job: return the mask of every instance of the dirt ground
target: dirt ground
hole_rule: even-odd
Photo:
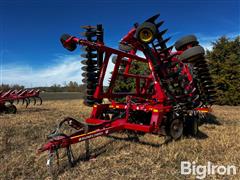
[[[151,135],[146,135],[140,138],[140,142],[136,142],[128,141],[125,134],[113,134],[119,138],[100,137],[91,141],[91,159],[88,161],[78,161],[73,168],[66,166],[65,159],[61,158],[58,178],[61,179],[172,179],[196,179],[193,175],[184,176],[180,174],[180,161],[195,161],[196,164],[205,165],[209,161],[216,165],[233,165],[237,166],[237,175],[228,176],[212,175],[207,177],[207,179],[240,179],[240,157],[239,153],[240,147],[240,107],[220,106],[213,106],[213,113],[217,118],[215,122],[211,122],[204,124],[200,127],[200,132],[198,138],[184,138],[178,141],[164,144],[164,138]],[[31,106],[27,109],[19,105],[17,114],[13,115],[4,114],[0,115],[0,179],[50,179],[46,166],[47,153],[37,155],[36,152],[46,140],[46,135],[52,131],[58,122],[66,116],[70,116],[79,119],[87,117],[91,109],[82,105],[81,100],[72,100],[64,101],[58,100],[56,101],[45,101],[42,106]],[[81,144],[73,146],[75,156],[81,156]]]

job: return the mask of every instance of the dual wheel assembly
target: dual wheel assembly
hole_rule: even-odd
[[[198,127],[199,125],[199,118],[197,115],[193,115],[181,116],[174,114],[170,121],[166,123],[166,132],[167,138],[170,138],[174,140],[178,140],[179,139],[183,136],[187,136],[196,137],[199,131]]]

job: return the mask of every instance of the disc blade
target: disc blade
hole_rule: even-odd
[[[85,54],[81,54],[81,57],[86,58],[97,58],[97,54],[89,53]]]
[[[146,22],[150,22],[154,23],[154,22],[160,15],[161,14],[157,14],[153,16],[146,20]]]

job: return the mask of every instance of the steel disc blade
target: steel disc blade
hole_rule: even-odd
[[[202,76],[209,76],[210,78],[210,76],[209,72],[201,72],[197,74],[201,77]]]
[[[96,26],[86,25],[85,26],[81,26],[81,28],[88,30],[91,30],[96,29]]]
[[[208,100],[209,104],[212,104],[216,102],[216,100],[212,99],[210,99]]]
[[[199,75],[201,79],[212,79],[210,75]]]
[[[198,94],[193,97],[193,101],[197,101],[200,97]]]
[[[92,80],[96,80],[98,78],[96,76],[89,74],[88,75],[84,74],[83,78],[85,79]]]
[[[197,67],[203,66],[207,66],[207,61],[206,63],[205,59],[201,59],[203,60],[196,62],[194,66]]]
[[[95,102],[96,101],[92,100],[85,99],[83,103],[88,106],[92,106]]]
[[[163,25],[164,21],[160,21],[160,22],[156,24],[157,29],[158,28],[162,25]]]
[[[83,83],[88,84],[96,84],[97,83],[97,79],[95,79],[83,78],[82,81]]]
[[[207,65],[203,65],[199,66],[194,66],[194,68],[195,68],[199,71],[204,70],[208,70],[209,72],[209,69]]]
[[[216,87],[213,85],[205,85],[204,88],[207,89],[214,89]]]
[[[157,44],[154,46],[156,47],[165,45],[171,38],[172,37],[169,37],[161,41]]]
[[[207,98],[207,99],[211,99],[215,100],[217,97],[217,95],[215,94],[209,94]]]
[[[99,68],[92,66],[94,67],[84,66],[81,68],[83,71],[93,72],[99,70]]]
[[[208,65],[206,64],[197,64],[199,65],[195,65],[194,68],[200,69],[200,68],[204,69],[208,69]]]
[[[90,72],[85,72],[81,74],[83,75],[81,76],[86,77],[96,77],[97,78],[98,77],[98,73]]]
[[[96,65],[97,63],[98,62],[94,60],[84,59],[86,60],[82,60],[81,63],[81,64],[86,65]]]
[[[205,72],[209,72],[209,69],[208,68],[204,68],[200,67],[197,69],[198,73]]]
[[[97,85],[95,84],[87,84],[87,88],[96,88]]]
[[[200,84],[202,84],[203,82],[208,81],[212,82],[212,79],[211,78],[200,78],[199,80],[200,80]],[[208,84],[206,84],[203,86],[208,85]],[[209,84],[209,85],[211,85]]]
[[[94,101],[94,97],[91,95],[87,95],[86,99],[89,100]]]
[[[157,36],[160,37],[164,35],[168,30],[169,29],[166,29],[164,30],[160,32],[159,32]]]
[[[146,20],[146,22],[150,22],[154,23],[154,22],[160,15],[161,14],[157,14],[153,16]]]
[[[216,91],[214,90],[207,90],[206,92],[209,94],[216,94]]]
[[[212,85],[214,83],[211,81],[205,81],[201,83],[205,86],[208,85]]]
[[[183,60],[183,62],[188,63],[197,63],[201,61],[202,61],[202,55],[198,55],[195,57],[193,57],[186,60]]]
[[[81,57],[86,58],[97,58],[97,54],[89,53],[85,54],[81,54]]]
[[[96,31],[88,31],[80,33],[82,35],[80,36],[88,37],[92,37],[96,36]]]
[[[91,52],[97,52],[97,50],[91,47],[85,46],[84,46],[79,49],[86,53]]]
[[[86,91],[87,95],[92,95],[93,97],[95,90],[88,90]]]

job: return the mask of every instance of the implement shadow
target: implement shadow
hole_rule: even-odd
[[[106,137],[111,138],[115,140],[122,141],[124,141],[133,142],[138,144],[150,146],[154,147],[158,147],[157,148],[162,146],[170,142],[171,142],[171,140],[166,138],[166,140],[162,143],[158,144],[160,143],[143,142],[145,141],[135,140],[137,139],[133,138],[125,137],[127,138],[114,136],[113,135],[109,135]]]
[[[202,117],[200,121],[199,126],[203,125],[204,124],[209,124],[218,125],[222,125],[222,123],[218,120],[216,116],[210,113],[208,113]]]

